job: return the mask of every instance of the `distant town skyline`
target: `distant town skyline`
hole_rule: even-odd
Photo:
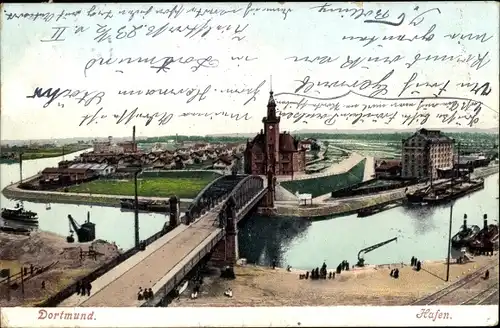
[[[412,133],[419,129],[420,128],[408,129],[377,129],[355,130],[309,130],[305,129],[293,131],[290,131],[291,134],[350,134],[354,135],[367,134],[381,134],[404,133]],[[42,138],[38,139],[10,139],[0,140],[2,145],[9,144],[17,144],[29,142],[63,142],[68,143],[80,141],[105,140],[110,136],[108,135],[100,135],[102,136],[88,137],[80,137],[60,138],[46,139]],[[494,128],[488,129],[479,129],[473,128],[459,129],[453,128],[445,129],[436,129],[446,133],[476,133],[499,134],[499,130]],[[254,133],[237,133],[215,134],[178,134],[178,135],[194,137],[232,137],[253,138],[258,131]],[[171,135],[167,134],[161,135],[142,135],[138,134],[137,137],[138,141],[148,138],[160,138],[168,136],[175,137],[175,134]],[[126,135],[112,136],[114,140],[120,141],[132,139],[132,127],[130,127],[130,134]],[[425,127],[428,129],[433,129],[430,127]]]

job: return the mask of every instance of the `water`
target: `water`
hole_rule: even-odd
[[[282,266],[290,265],[295,268],[309,269],[320,266],[325,259],[330,268],[346,258],[352,265],[356,263],[357,253],[363,248],[398,236],[398,241],[386,245],[365,255],[366,263],[375,264],[406,262],[414,255],[420,259],[431,260],[440,260],[446,257],[449,216],[449,205],[439,207],[406,208],[398,207],[369,217],[359,218],[355,215],[315,222],[297,218],[268,218],[255,215],[244,219],[239,231],[240,256],[248,259],[249,262],[269,265],[275,257]],[[51,203],[51,210],[46,210],[46,204],[25,201],[24,205],[27,209],[37,212],[39,216],[39,228],[65,236],[69,233],[68,213],[81,223],[86,219],[87,211],[91,211],[91,220],[96,223],[96,232],[97,238],[116,242],[119,247],[127,249],[134,245],[134,212],[121,212],[119,208]],[[485,179],[485,189],[457,200],[454,207],[454,212],[452,233],[456,233],[462,223],[463,214],[467,212],[469,224],[477,224],[482,226],[482,215],[487,212],[490,222],[498,219],[498,173]],[[140,238],[145,239],[161,229],[167,218],[164,214],[140,213]],[[48,167],[56,165],[63,157],[23,161],[23,177],[27,178]],[[1,164],[0,169],[1,176],[0,185],[2,189],[10,183],[19,180],[19,165]],[[13,207],[16,201],[6,199],[2,194],[0,198],[0,207]],[[81,152],[67,155],[66,159],[72,158]]]
[[[399,207],[364,218],[358,218],[356,214],[312,223],[304,219],[292,218],[268,218],[255,215],[244,220],[239,230],[240,256],[246,258],[251,263],[268,265],[276,258],[281,266],[290,265],[295,268],[306,269],[321,266],[324,260],[331,267],[335,266],[344,259],[354,265],[357,261],[357,254],[361,249],[398,236],[398,240],[364,255],[366,264],[380,264],[408,262],[412,256],[427,260],[444,260],[447,254],[450,205],[444,205],[439,207],[425,207],[411,208]],[[499,211],[498,204],[498,173],[485,179],[485,189],[456,200],[453,210],[452,234],[456,233],[462,224],[464,212],[468,215],[468,224],[483,225],[482,218],[484,213],[488,214],[489,222],[498,224]]]
[[[24,201],[23,203],[26,209],[31,210],[38,213],[39,219],[39,229],[56,233],[65,236],[69,234],[69,223],[66,215],[70,214],[81,224],[86,219],[88,210],[91,214],[91,221],[96,223],[96,238],[116,242],[119,248],[127,249],[134,246],[134,212],[121,212],[119,208],[82,205],[50,203],[51,209],[46,211],[46,204],[42,203],[36,203]],[[164,214],[152,213],[139,213],[140,231],[140,239],[145,239],[158,231],[162,228],[164,223],[168,218]],[[58,162],[64,159],[61,157],[43,159],[23,161],[23,178],[27,178],[36,174],[46,167],[56,167]],[[0,185],[1,190],[12,182],[18,181],[20,177],[19,164],[0,164]],[[16,200],[10,200],[0,195],[0,207],[15,207]],[[79,152],[64,156],[66,159],[71,159],[83,152]],[[0,224],[4,223],[2,219],[0,219]]]

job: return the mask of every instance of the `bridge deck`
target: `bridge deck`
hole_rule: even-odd
[[[146,288],[151,288],[159,281],[201,243],[214,232],[218,228],[213,224],[217,216],[216,210],[212,210],[197,221],[180,232],[172,238],[165,242],[160,239],[154,243],[159,242],[163,244],[139,262],[133,264],[122,274],[114,279],[104,286],[93,286],[93,292],[90,297],[74,295],[69,299],[64,301],[60,306],[108,307],[133,307],[138,306],[144,301],[138,301],[137,298],[139,287]],[[112,274],[111,270],[103,276],[104,280],[106,275]],[[149,247],[155,247],[153,242]]]

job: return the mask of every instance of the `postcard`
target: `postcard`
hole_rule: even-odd
[[[488,326],[498,324],[499,70],[498,4],[493,2],[329,2],[201,3],[22,3],[1,5],[1,111],[0,326],[5,327],[78,327],[403,326]]]

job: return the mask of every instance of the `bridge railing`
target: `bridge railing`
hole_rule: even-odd
[[[181,260],[176,266],[182,265],[182,267],[170,278],[166,282],[155,294],[152,300],[145,301],[141,306],[142,307],[153,306],[159,304],[163,298],[171,292],[176,286],[180,284],[185,277],[206,255],[210,253],[217,243],[223,238],[224,234],[223,230],[216,230],[215,235],[211,235],[205,239],[202,243],[189,254],[188,258],[192,253],[196,254],[185,263]]]
[[[193,217],[193,212],[195,208],[200,202],[205,194],[205,192],[209,189],[215,184],[221,180],[225,178],[225,176],[220,176],[204,187],[197,195],[193,200],[188,208],[187,213],[189,213],[189,217]]]
[[[264,188],[264,181],[260,176],[254,175],[249,175],[242,180],[235,186],[230,194],[230,196],[234,196],[238,191],[238,189],[245,185],[247,183],[251,180],[257,180],[262,183],[260,188]],[[251,196],[250,199],[254,197],[258,192],[256,192],[256,193]]]

